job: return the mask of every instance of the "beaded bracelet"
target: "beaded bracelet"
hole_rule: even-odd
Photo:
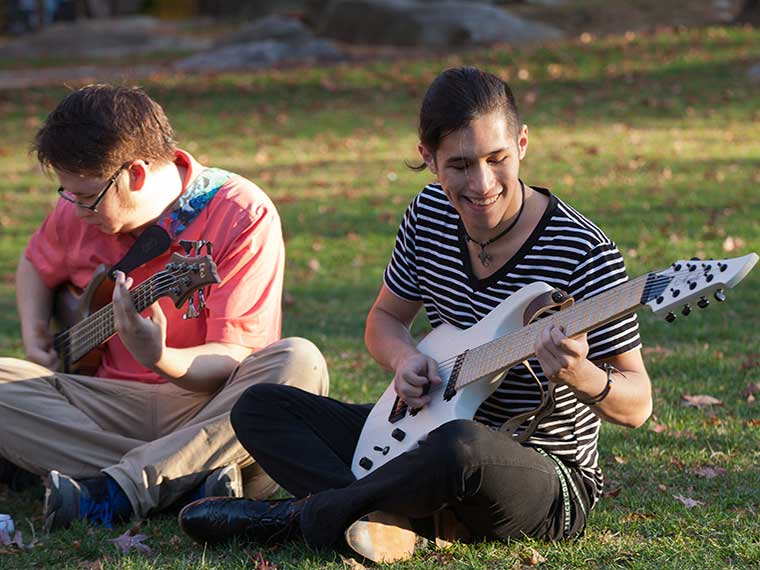
[[[612,378],[612,373],[615,368],[608,363],[604,363],[603,367],[607,374],[607,381],[605,386],[603,390],[597,395],[590,400],[586,401],[579,400],[582,404],[592,406],[597,405],[605,399],[609,393],[611,389],[613,381]]]

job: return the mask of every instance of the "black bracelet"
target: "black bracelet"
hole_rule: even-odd
[[[614,367],[607,363],[603,363],[603,367],[607,374],[607,381],[605,386],[603,390],[597,395],[588,401],[579,400],[582,404],[592,406],[597,405],[605,399],[609,393],[611,389],[613,381],[612,378],[612,372]]]

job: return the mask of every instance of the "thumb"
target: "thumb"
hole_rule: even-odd
[[[434,384],[438,384],[442,382],[438,370],[438,363],[433,359],[428,356],[426,360],[427,364],[427,375],[429,380]]]
[[[156,301],[147,308],[148,313],[146,316],[153,322],[163,327],[165,326],[166,322],[166,317],[158,301]]]

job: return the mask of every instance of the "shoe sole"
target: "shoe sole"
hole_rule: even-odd
[[[411,528],[409,518],[380,511],[375,511],[350,525],[345,534],[345,539],[350,548],[363,557],[377,563],[384,563],[397,562],[409,559],[413,556],[418,547],[418,542],[423,541]]]

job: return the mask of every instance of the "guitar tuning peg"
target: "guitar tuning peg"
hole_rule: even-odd
[[[698,307],[702,309],[706,308],[710,303],[709,298],[708,300],[705,296],[701,297],[697,303]]]
[[[676,319],[676,317],[675,313],[669,311],[665,317],[666,322],[671,323],[675,321]]]
[[[183,316],[183,320],[198,318],[199,314],[195,307],[192,295],[188,300],[188,307],[186,312]]]
[[[198,307],[199,311],[204,309],[206,305],[205,294],[203,289],[198,290]]]
[[[206,248],[206,252],[210,257],[212,254],[212,243],[211,241],[207,241],[205,242]]]
[[[185,253],[185,255],[189,255],[190,254],[193,247],[193,241],[187,240],[180,240],[180,245],[183,249]]]
[[[719,302],[724,302],[726,299],[726,297],[723,289],[719,289],[714,292],[714,298]]]
[[[208,242],[204,240],[199,240],[194,242],[195,246],[195,255],[200,257],[201,253],[201,249]]]
[[[691,313],[692,309],[691,307],[688,303],[684,305],[682,310],[681,312],[683,316],[687,316]]]

